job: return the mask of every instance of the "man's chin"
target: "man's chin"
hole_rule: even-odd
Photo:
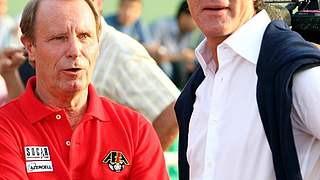
[[[61,90],[65,91],[67,93],[76,93],[74,94],[81,93],[82,91],[86,91],[88,89],[88,85],[90,84],[86,83],[80,82],[76,80],[77,81],[71,81],[70,83],[70,81],[63,84],[62,85]]]

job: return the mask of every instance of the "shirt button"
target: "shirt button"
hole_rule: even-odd
[[[61,119],[61,115],[59,114],[57,114],[56,117],[57,120],[60,120]]]
[[[65,142],[66,146],[70,146],[71,145],[71,141],[68,140]]]

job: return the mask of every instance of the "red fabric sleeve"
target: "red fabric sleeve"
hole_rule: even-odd
[[[22,148],[19,147],[17,137],[15,137],[15,134],[11,124],[10,124],[9,120],[5,119],[4,117],[0,115],[0,178],[1,180],[8,179],[13,180],[28,179],[26,172],[26,170],[22,152],[21,151]]]
[[[136,145],[134,156],[132,163],[132,169],[130,175],[130,179],[135,180],[137,179],[142,180],[148,180],[152,179],[157,180],[168,180],[169,178],[166,168],[163,152],[157,135],[151,124],[147,122],[147,120],[141,116],[139,116],[140,118],[139,122],[138,141]]]

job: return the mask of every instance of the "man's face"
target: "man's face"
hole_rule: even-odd
[[[35,61],[37,81],[37,89],[40,88],[50,92],[61,92],[65,94],[79,92],[86,89],[91,80],[92,75],[98,50],[98,40],[96,32],[96,25],[94,16],[89,6],[85,1],[49,0],[45,0],[40,2],[36,18],[34,35],[35,39],[35,43],[30,45],[30,39],[27,43],[30,59]]]
[[[142,5],[140,1],[135,1],[125,0],[119,4],[121,5],[120,6],[118,12],[118,19],[120,23],[121,24],[125,26],[129,26],[131,25],[138,20],[141,14]]]
[[[188,0],[189,8],[193,18],[208,39],[224,37],[229,35],[235,31],[243,24],[253,16],[255,12],[254,9],[253,0]]]

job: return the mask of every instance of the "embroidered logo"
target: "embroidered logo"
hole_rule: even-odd
[[[23,149],[25,149],[25,155],[26,161],[33,160],[50,160],[50,156],[48,147],[46,146],[27,146]]]
[[[126,165],[129,165],[129,163],[125,156],[122,152],[118,151],[110,151],[107,156],[106,156],[102,162],[108,165],[111,171],[117,172],[118,173],[120,172],[124,169]]]
[[[24,146],[26,165],[27,173],[40,172],[51,172],[53,171],[53,167],[52,162],[50,159],[50,157],[49,148],[46,146]]]
[[[31,162],[26,162],[27,171],[28,173],[37,172],[52,172],[53,170],[52,162],[50,161],[29,161]]]

